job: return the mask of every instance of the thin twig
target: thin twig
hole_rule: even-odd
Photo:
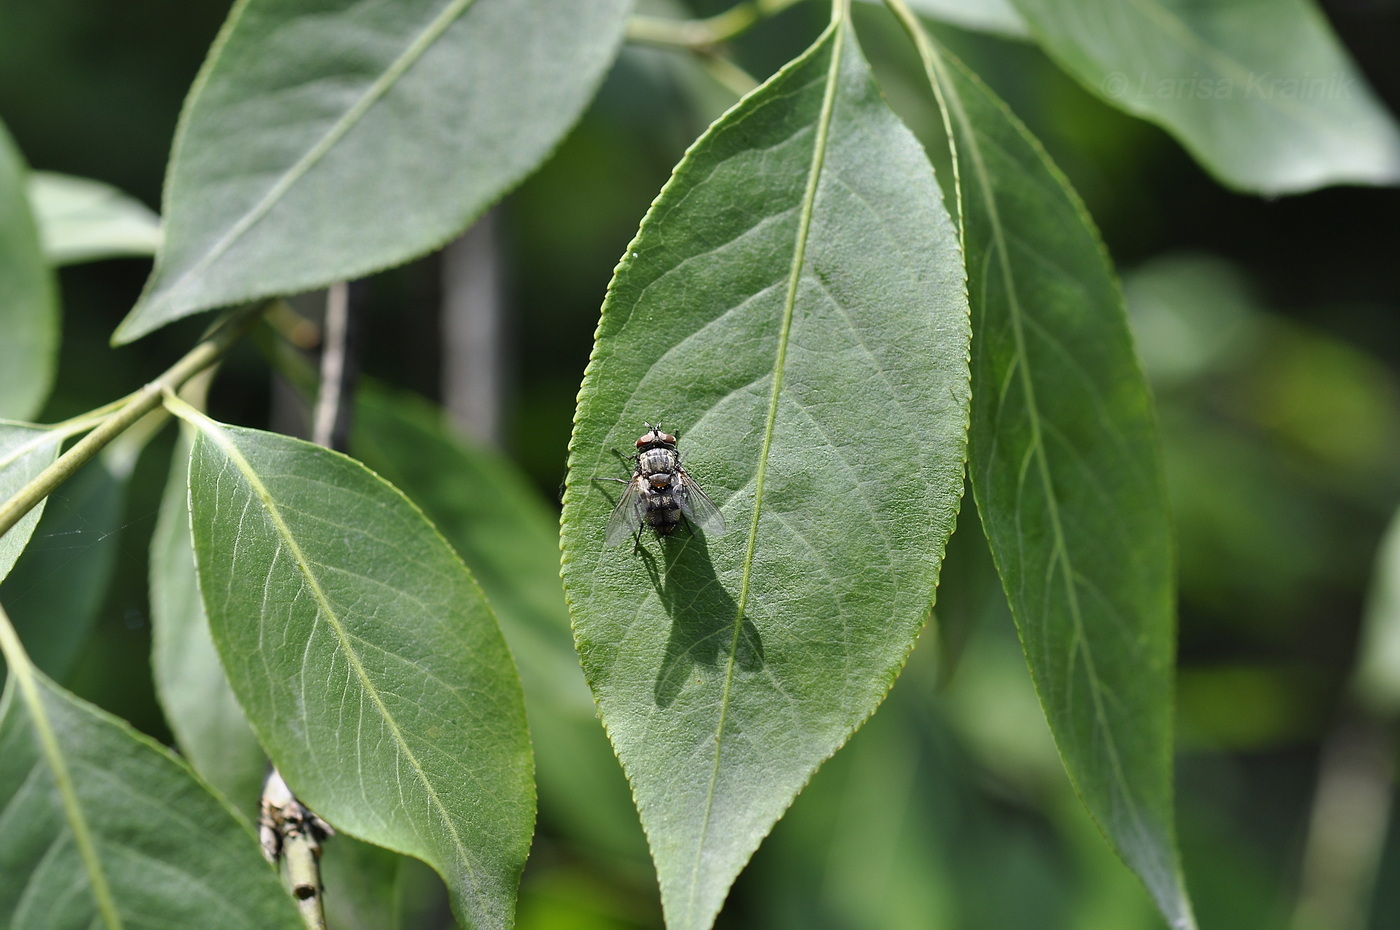
[[[320,382],[313,419],[312,442],[342,452],[346,450],[354,389],[358,376],[358,339],[360,315],[354,306],[353,284],[341,282],[328,288],[321,354]]]
[[[274,766],[265,780],[260,806],[260,838],[267,859],[285,862],[287,882],[308,930],[325,930],[324,891],[319,864],[323,842],[335,832],[328,824],[299,801]],[[313,418],[312,439],[316,444],[339,451],[346,450],[358,364],[359,307],[350,283],[339,283],[329,287],[323,332],[319,390]]]
[[[1300,877],[1300,891],[1292,921],[1292,930],[1357,930],[1365,926],[1375,879],[1384,849],[1391,810],[1395,741],[1388,727],[1377,721],[1359,718],[1348,721],[1336,728],[1323,744],[1311,817]]]
[[[326,930],[320,863],[322,844],[334,831],[328,824],[302,804],[294,795],[278,771],[273,767],[265,779],[260,805],[259,833],[264,855],[272,862],[285,861],[288,885],[308,930]]]

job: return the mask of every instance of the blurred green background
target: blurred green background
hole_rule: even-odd
[[[1339,188],[1270,202],[1222,190],[1165,133],[1098,103],[1031,47],[947,28],[939,32],[1026,120],[1085,199],[1121,272],[1145,366],[1158,399],[1178,541],[1180,613],[1178,808],[1186,872],[1205,928],[1400,927],[1400,825],[1388,801],[1396,745],[1387,708],[1356,699],[1352,683],[1377,547],[1400,498],[1400,190]],[[738,881],[718,926],[837,928],[1125,928],[1161,926],[1146,897],[1082,812],[1055,757],[968,502],[940,592],[938,636],[928,632],[885,706],[813,780]],[[603,294],[615,262],[682,151],[732,99],[682,55],[628,48],[585,117],[550,160],[497,210],[509,325],[502,445],[552,508],[562,479],[573,406]],[[158,209],[164,165],[182,98],[228,9],[218,0],[0,0],[0,113],[32,167],[105,180]],[[90,638],[72,643],[65,684],[162,739],[171,738],[151,693],[145,557],[172,440],[166,432],[141,455],[123,505],[92,506],[100,475],[64,487],[52,501],[25,565],[2,591],[16,618],[50,609],[49,597],[78,595],[98,605]],[[563,817],[547,798],[521,901],[521,926],[547,928],[659,927],[660,906],[636,818]],[[204,321],[186,321],[116,351],[106,339],[136,298],[150,263],[125,258],[63,269],[64,335],[59,384],[44,419],[74,415],[134,388],[184,352]],[[439,396],[439,258],[429,257],[371,280],[364,365],[367,375],[432,398]],[[1393,113],[1400,108],[1400,4],[1380,0],[1324,3],[1329,19]],[[856,18],[890,100],[933,147],[937,123],[901,35],[877,7]],[[733,57],[760,80],[811,42],[828,16],[821,4],[801,4],[732,43]],[[210,401],[220,418],[266,426],[273,397],[266,365],[249,346],[231,357]],[[1384,842],[1369,916],[1346,915],[1358,876],[1309,823],[1318,811],[1334,833],[1356,815]],[[1363,813],[1318,803],[1338,774],[1380,790],[1343,792]],[[595,752],[580,761],[614,796],[623,789],[610,759]],[[423,927],[446,920],[427,880],[414,908]],[[65,579],[79,571],[111,582],[65,592]]]

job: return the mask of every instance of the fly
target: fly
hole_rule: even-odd
[[[630,479],[612,479],[627,485],[611,514],[605,530],[605,543],[610,546],[620,544],[635,534],[635,542],[639,545],[642,526],[648,526],[659,536],[670,536],[683,520],[713,536],[722,535],[726,529],[722,514],[681,464],[676,437],[651,424],[644,424],[648,430],[636,442],[637,454],[632,458],[634,472]]]

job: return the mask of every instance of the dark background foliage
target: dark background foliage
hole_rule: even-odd
[[[1178,802],[1185,864],[1204,926],[1279,927],[1294,907],[1322,750],[1366,718],[1347,694],[1376,546],[1400,496],[1400,274],[1400,190],[1341,188],[1270,201],[1232,193],[1212,181],[1166,133],[1097,102],[1031,47],[943,28],[940,34],[984,76],[1042,140],[1086,201],[1123,276],[1161,414],[1175,516],[1181,581]],[[920,648],[886,708],[819,774],[737,884],[720,926],[932,926],[935,913],[961,927],[1154,926],[1146,899],[1080,814],[1051,754],[973,525],[963,521],[939,604],[949,649]],[[498,208],[497,247],[505,272],[510,334],[503,446],[552,503],[562,478],[573,405],[604,291],[617,258],[682,151],[729,100],[682,57],[630,48],[559,152]],[[180,103],[228,8],[222,2],[0,2],[0,113],[32,167],[114,183],[155,208]],[[60,536],[42,526],[32,548],[57,553],[53,570],[102,548],[117,562],[98,625],[64,684],[160,738],[169,739],[149,687],[145,553],[166,469],[167,434],[144,454],[115,535],[83,523]],[[42,419],[65,418],[134,388],[184,351],[204,322],[190,319],[115,351],[106,338],[134,302],[150,266],[146,260],[112,260],[63,270],[63,352],[58,387]],[[590,841],[551,821],[547,805],[522,898],[522,926],[646,926],[659,922],[655,891],[635,824],[607,859],[591,852]],[[433,398],[439,394],[437,257],[379,274],[370,283],[366,373]],[[1400,109],[1400,4],[1378,0],[1324,3],[1329,18],[1392,113]],[[826,16],[817,5],[800,5],[735,42],[737,60],[761,78],[806,46]],[[856,17],[890,98],[918,130],[932,125],[915,92],[908,49],[879,9]],[[273,400],[265,366],[247,346],[232,357],[211,401],[219,418],[266,426]],[[1400,829],[1392,829],[1370,927],[1400,923]],[[40,589],[19,576],[4,591],[16,614]],[[76,510],[71,486],[54,495],[46,520]]]

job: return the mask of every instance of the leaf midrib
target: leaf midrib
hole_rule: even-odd
[[[0,650],[9,662],[10,670],[28,708],[36,737],[53,777],[62,808],[89,882],[95,905],[107,930],[122,930],[123,923],[102,864],[62,750],[39,691],[38,673],[19,641],[7,614],[0,607]]]
[[[771,448],[796,297],[799,288],[818,184],[823,166],[845,39],[844,20],[844,3],[839,0],[833,6],[833,20],[827,31],[831,35],[818,41],[833,43],[821,110],[815,129],[812,160],[806,188],[803,196],[777,342],[767,416],[756,469],[753,511],[742,565],[741,576],[714,739],[713,765],[705,796],[703,817],[697,836],[686,911],[689,922],[693,920],[699,889],[699,879],[721,766],[724,732],[737,659],[737,649],[750,588],[760,516],[762,509],[767,465]]]
[[[453,820],[366,670],[351,642],[351,637],[311,568],[311,563],[300,547],[267,488],[221,425],[181,403],[176,413],[194,424],[219,447],[238,469],[263,506],[277,533],[309,588],[321,614],[334,633],[350,668],[387,726],[394,743],[423,787],[430,804],[447,830],[458,857],[476,885],[476,874],[465,844]]]
[[[196,263],[176,277],[165,292],[164,299],[168,304],[191,280],[195,280],[227,251],[255,224],[270,212],[280,199],[325,156],[394,85],[403,75],[441,36],[446,30],[476,0],[452,0],[439,15],[433,19],[390,65],[298,161],[288,168],[262,198],[236,221],[229,229]]]

